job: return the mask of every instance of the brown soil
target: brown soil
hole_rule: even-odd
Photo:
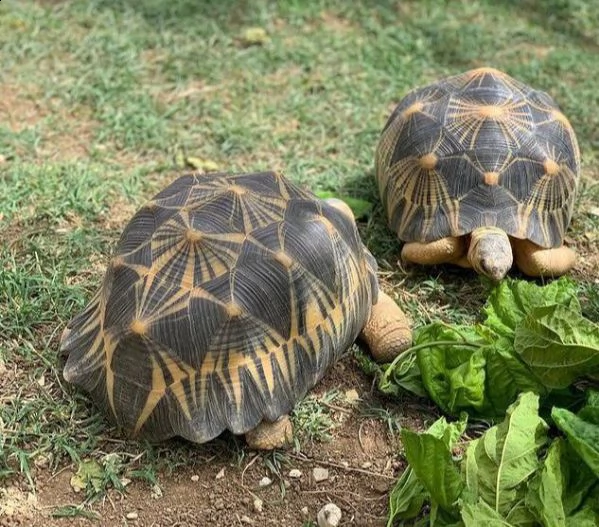
[[[372,380],[348,357],[337,364],[312,393],[317,395],[334,388],[344,391],[356,389],[362,400],[353,405],[342,403],[330,407],[335,426],[332,431],[332,440],[327,442],[303,442],[300,451],[290,450],[286,452],[286,463],[280,468],[280,478],[266,467],[269,454],[258,454],[247,449],[240,440],[228,436],[190,449],[186,443],[174,441],[170,444],[169,455],[176,456],[178,448],[189,452],[189,464],[168,474],[166,470],[158,475],[158,488],[147,483],[135,480],[128,485],[124,494],[113,491],[101,502],[95,503],[91,509],[99,515],[98,521],[82,518],[53,518],[52,513],[58,507],[80,503],[83,498],[70,487],[74,466],[63,467],[55,473],[39,468],[35,474],[36,494],[28,493],[25,483],[12,482],[0,494],[0,526],[26,525],[34,527],[103,525],[168,526],[223,526],[236,525],[301,526],[316,520],[317,513],[328,501],[336,504],[343,510],[341,525],[382,526],[386,524],[388,493],[403,466],[399,452],[398,440],[381,420],[363,416],[363,410],[373,404],[397,410],[401,424],[422,427],[421,419],[416,408],[400,409],[378,399],[372,392]],[[329,478],[321,482],[314,482],[312,470],[316,467],[328,468]],[[259,481],[266,476],[274,482],[266,487],[259,487]],[[295,478],[288,476],[291,469],[300,469],[301,477]],[[255,500],[262,500],[261,511]],[[240,447],[245,455],[240,457]]]

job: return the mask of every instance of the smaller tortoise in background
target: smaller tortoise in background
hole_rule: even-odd
[[[493,68],[479,68],[448,78],[410,93],[399,103],[384,127],[376,151],[376,176],[380,193],[391,227],[405,244],[402,250],[403,260],[424,264],[452,263],[472,268],[496,281],[504,277],[514,263],[524,273],[531,276],[558,276],[570,270],[575,264],[575,253],[563,245],[564,234],[570,222],[580,173],[580,155],[574,131],[549,94],[534,89]]]
[[[63,373],[66,380],[84,388],[115,423],[134,436],[162,440],[176,435],[201,444],[226,430],[245,435],[249,445],[259,449],[282,446],[290,439],[291,425],[287,415],[361,333],[376,359],[388,361],[412,343],[407,319],[392,299],[377,289],[376,262],[361,242],[351,210],[340,200],[321,200],[274,172],[248,174],[187,175],[177,179],[137,212],[124,230],[100,289],[88,306],[69,323],[61,338],[61,349],[69,355]]]

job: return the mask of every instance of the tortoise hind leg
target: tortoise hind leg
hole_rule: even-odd
[[[409,320],[393,299],[386,294],[379,290],[377,303],[372,307],[370,317],[361,333],[361,338],[366,342],[373,357],[378,362],[390,362],[412,344],[412,334]]]
[[[423,265],[434,265],[448,263],[452,263],[464,267],[472,267],[468,261],[467,256],[468,247],[465,237],[447,237],[435,241],[426,243],[414,242],[405,243],[402,249],[401,256],[403,260]]]
[[[247,443],[250,448],[258,450],[272,450],[276,448],[282,448],[291,444],[293,437],[293,429],[291,421],[288,415],[283,415],[274,422],[266,421],[262,421],[257,427],[245,433],[245,438]]]
[[[563,275],[573,268],[576,262],[576,253],[570,248],[563,246],[556,248],[545,249],[528,240],[512,239],[512,243],[514,248],[514,256],[517,267],[526,275],[534,277],[553,277]]]

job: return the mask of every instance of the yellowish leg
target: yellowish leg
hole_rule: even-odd
[[[404,244],[401,254],[402,259],[406,261],[424,265],[434,265],[446,263],[451,263],[459,265],[463,267],[471,267],[466,257],[467,253],[467,245],[465,237],[448,237],[427,243],[411,242]]]
[[[366,342],[373,357],[376,361],[384,363],[391,361],[412,344],[412,333],[409,320],[393,299],[379,290],[378,301],[372,308],[370,317],[362,331],[361,338]]]
[[[517,266],[524,274],[534,277],[555,277],[565,274],[573,268],[576,262],[576,253],[570,248],[563,246],[557,248],[545,249],[527,240],[512,239],[515,261]]]
[[[245,434],[245,438],[247,443],[250,448],[260,450],[272,450],[276,448],[283,448],[290,445],[293,439],[293,429],[292,424],[288,415],[284,415],[274,422],[265,421],[261,422],[258,426]]]

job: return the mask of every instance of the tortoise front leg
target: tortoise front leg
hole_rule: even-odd
[[[524,274],[534,277],[555,277],[565,274],[573,268],[576,262],[576,253],[570,248],[563,246],[556,248],[545,249],[528,240],[512,239],[514,256],[516,265]]]
[[[447,237],[435,241],[426,243],[414,242],[405,243],[401,252],[401,256],[403,260],[423,265],[433,265],[449,263],[455,264],[464,267],[471,267],[466,256],[468,248],[465,237]]]

